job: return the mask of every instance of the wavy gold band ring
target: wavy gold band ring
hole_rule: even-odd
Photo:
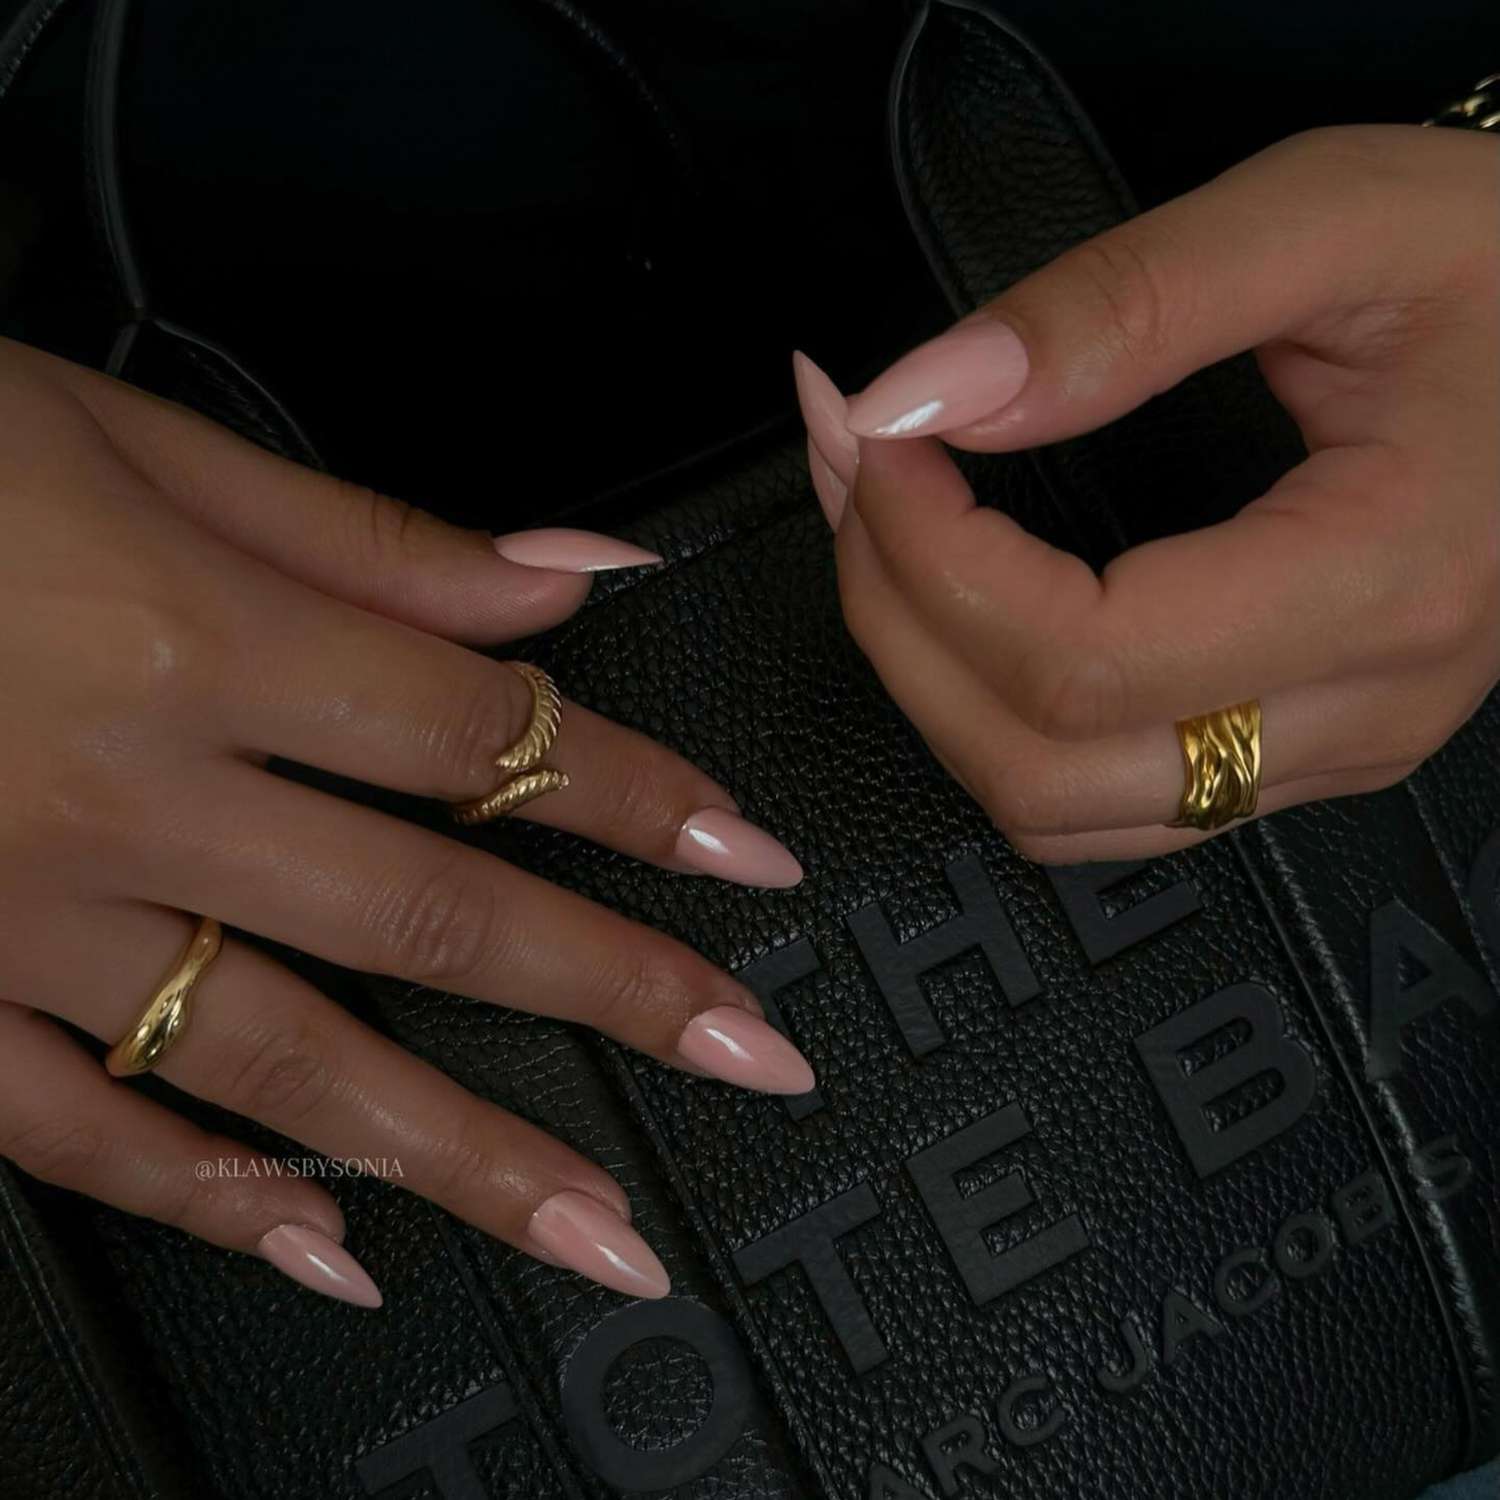
[[[495,789],[483,797],[452,804],[452,818],[466,826],[478,825],[506,815],[538,797],[570,785],[567,773],[540,765],[555,742],[561,723],[562,699],[549,674],[526,662],[507,662],[508,666],[525,680],[531,692],[531,715],[527,726],[519,738],[499,753],[494,762],[502,777]]]
[[[1214,832],[1233,820],[1251,816],[1256,812],[1261,784],[1261,707],[1256,699],[1177,722],[1176,729],[1187,773],[1178,819],[1171,826]]]
[[[195,987],[216,959],[222,947],[221,923],[210,917],[201,917],[196,930],[166,978],[161,983],[132,1029],[111,1049],[106,1058],[106,1067],[111,1076],[122,1077],[143,1073],[155,1068],[185,1030],[190,1014],[190,1001]]]

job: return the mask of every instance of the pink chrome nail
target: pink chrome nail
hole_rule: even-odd
[[[803,879],[803,869],[794,856],[769,834],[728,809],[708,808],[690,816],[681,827],[675,848],[679,859],[696,871],[747,886],[779,888],[793,887]]]
[[[623,541],[587,531],[565,528],[542,528],[499,536],[494,539],[495,550],[508,560],[524,566],[568,573],[592,573],[622,568],[659,564],[663,560],[658,554]]]
[[[637,1232],[595,1198],[578,1190],[563,1190],[546,1199],[533,1214],[528,1226],[528,1238],[557,1262],[609,1288],[633,1297],[660,1298],[670,1291],[670,1280],[660,1261]]]
[[[809,436],[807,447],[809,472],[813,488],[830,529],[837,531],[847,502],[848,488],[829,465],[816,445]]]
[[[699,1014],[686,1026],[678,1042],[678,1053],[691,1066],[725,1082],[767,1093],[790,1096],[805,1093],[815,1087],[815,1076],[809,1064],[792,1043],[764,1021],[733,1007],[723,1006]]]
[[[256,1253],[291,1279],[315,1291],[364,1308],[378,1308],[384,1303],[379,1289],[355,1258],[329,1237],[308,1227],[295,1224],[284,1224],[269,1231],[257,1244]]]
[[[861,436],[890,438],[953,430],[994,413],[1019,395],[1028,378],[1029,362],[1023,341],[1006,323],[982,313],[961,322],[943,334],[905,355],[848,403],[847,424],[851,432]]]
[[[828,376],[801,351],[793,351],[794,376],[800,408],[811,442],[846,489],[853,485],[858,463],[858,445],[846,422],[847,404],[844,397]]]

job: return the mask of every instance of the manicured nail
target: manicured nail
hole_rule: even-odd
[[[813,488],[830,529],[837,532],[848,497],[848,488],[828,464],[810,436],[807,444],[809,472]]]
[[[1017,396],[1026,383],[1030,363],[1023,342],[1008,325],[989,315],[976,315],[904,356],[848,403],[847,424],[852,433],[868,437],[903,437],[955,429],[994,413]]]
[[[587,531],[567,528],[542,528],[498,536],[493,541],[498,554],[511,561],[529,567],[569,573],[592,573],[622,568],[659,564],[663,560],[658,554],[623,541]]]
[[[739,1086],[777,1095],[797,1095],[811,1091],[815,1085],[815,1076],[809,1064],[793,1044],[763,1020],[726,1005],[699,1014],[686,1026],[678,1042],[679,1055],[690,1065],[708,1075]]]
[[[679,860],[699,872],[747,886],[778,888],[793,887],[803,879],[803,869],[795,857],[772,836],[728,809],[710,808],[691,815],[682,826],[675,846]]]
[[[257,1242],[256,1253],[294,1281],[317,1292],[365,1308],[379,1308],[384,1300],[374,1282],[353,1256],[326,1235],[302,1225],[286,1224],[272,1229]]]
[[[794,378],[800,407],[811,441],[829,467],[846,488],[853,486],[858,462],[858,445],[846,422],[847,403],[843,395],[828,376],[801,351],[793,351]]]
[[[580,1191],[564,1190],[545,1200],[534,1212],[528,1226],[528,1238],[560,1264],[624,1295],[659,1299],[670,1291],[670,1280],[662,1264],[643,1239],[618,1216],[594,1198]]]

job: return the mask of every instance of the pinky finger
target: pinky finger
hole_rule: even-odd
[[[1192,847],[1282,809],[1316,801],[1383,790],[1404,779],[1416,769],[1416,764],[1370,767],[1311,776],[1265,790],[1254,817],[1238,820],[1212,833],[1163,825],[1052,835],[1007,836],[1018,853],[1032,862],[1045,865],[1068,865],[1099,861],[1124,861],[1154,858]]]
[[[0,1153],[29,1175],[131,1213],[158,1220],[220,1247],[256,1254],[304,1286],[358,1306],[377,1308],[383,1299],[372,1280],[340,1243],[344,1232],[342,1213],[327,1192],[304,1178],[274,1176],[255,1169],[264,1160],[237,1143],[209,1133],[114,1079],[47,1015],[0,1000]]]

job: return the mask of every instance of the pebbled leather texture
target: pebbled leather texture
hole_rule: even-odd
[[[717,777],[803,860],[809,878],[795,891],[755,892],[648,869],[553,831],[496,824],[463,837],[675,934],[746,977],[816,1066],[817,1095],[782,1103],[676,1073],[569,1027],[383,981],[341,980],[371,1020],[472,1089],[542,1123],[614,1172],[676,1284],[668,1303],[634,1304],[527,1259],[394,1188],[358,1179],[337,1184],[356,1252],[388,1299],[377,1317],[299,1292],[263,1265],[89,1204],[68,1212],[4,1172],[6,1325],[0,1392],[7,1496],[153,1494],[247,1500],[369,1496],[575,1497],[644,1493],[722,1500],[1268,1496],[1400,1500],[1500,1449],[1494,1383],[1500,1253],[1500,776],[1500,703],[1494,701],[1406,787],[1295,811],[1150,865],[1042,872],[1009,849],[890,703],[842,627],[829,542],[794,441],[773,432],[608,503],[598,519],[663,553],[668,565],[639,580],[602,580],[585,611],[534,647],[574,697],[677,747]],[[1020,37],[976,4],[921,6],[893,82],[893,162],[917,239],[957,311],[1131,211],[1128,193],[1059,81]],[[1106,431],[1047,452],[974,461],[983,497],[1097,562],[1143,537],[1231,512],[1299,457],[1298,439],[1247,363],[1210,370]],[[125,349],[122,372],[300,457],[296,425],[235,363],[158,328]],[[38,1297],[35,1266],[57,1253],[92,1261],[113,1316],[104,1327],[65,1297]],[[165,1426],[177,1435],[175,1466],[137,1474],[121,1458]],[[132,1360],[153,1417],[123,1400],[117,1360]]]

